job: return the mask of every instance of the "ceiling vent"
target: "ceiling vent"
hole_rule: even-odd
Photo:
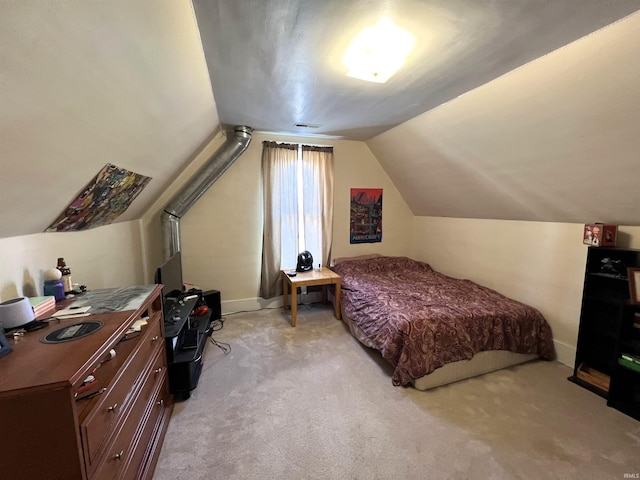
[[[295,126],[296,127],[301,128],[305,128],[316,129],[321,127],[323,125],[317,124],[300,123],[296,123]]]

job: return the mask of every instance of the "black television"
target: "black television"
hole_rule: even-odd
[[[163,285],[163,296],[165,303],[169,300],[173,299],[174,301],[178,299],[184,290],[182,274],[181,254],[179,251],[156,269],[155,283]]]

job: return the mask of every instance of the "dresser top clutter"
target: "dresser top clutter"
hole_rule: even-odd
[[[147,298],[153,294],[159,294],[162,286],[156,285],[139,286],[97,290],[57,304],[58,308],[72,305],[77,306],[91,305],[91,315],[61,320],[51,319],[47,327],[30,332],[11,341],[13,352],[0,360],[0,397],[4,392],[41,386],[47,386],[82,383],[85,369],[92,365],[100,363],[101,356],[107,353],[100,350],[99,346],[116,344],[126,333],[129,328],[129,320],[133,321],[144,312],[138,312]],[[104,326],[93,333],[82,338],[56,344],[45,344],[40,340],[47,334],[67,325],[77,324],[89,320],[102,322]]]

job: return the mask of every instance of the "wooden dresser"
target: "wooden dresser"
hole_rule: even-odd
[[[164,326],[160,285],[147,285],[99,292],[97,303],[112,296],[118,306],[106,309],[112,313],[100,313],[100,307],[90,309],[97,313],[87,317],[50,321],[48,327],[29,333],[12,342],[13,352],[0,359],[0,478],[13,480],[56,479],[72,480],[77,479],[151,479],[174,404],[168,388],[167,364],[163,331]],[[54,344],[42,343],[44,336],[66,326],[77,324],[86,320],[102,322],[102,327],[85,337]],[[77,393],[90,374],[98,381],[88,390]],[[147,319],[139,332],[130,332],[130,328],[139,319]],[[79,295],[73,303],[82,303],[83,297]],[[134,288],[138,295],[128,296]],[[124,303],[117,301],[126,296]]]

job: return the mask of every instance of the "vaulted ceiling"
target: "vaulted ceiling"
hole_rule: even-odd
[[[640,9],[639,0],[592,1],[576,0],[322,0],[193,0],[221,122],[231,125],[248,124],[260,131],[320,134],[358,140],[366,140],[588,34]],[[341,57],[351,41],[361,30],[374,24],[385,16],[414,36],[417,43],[401,70],[384,84],[366,82],[345,76],[346,70]],[[312,129],[296,127],[297,123],[319,125]]]
[[[640,191],[637,187],[640,174],[640,12],[550,54],[379,135],[367,142],[416,215],[574,223],[602,222],[621,225],[640,225]]]
[[[640,226],[638,187],[640,139],[640,12],[640,1],[528,0],[353,0],[217,0],[154,0],[99,2],[48,2],[23,0],[0,3],[0,142],[0,237],[42,232],[102,166],[111,162],[154,179],[119,221],[139,218],[214,133],[228,125],[248,125],[260,131],[318,135],[366,141],[416,215],[578,222],[601,220]],[[345,77],[339,58],[348,41],[361,29],[377,21],[384,14],[414,34],[418,42],[405,67],[385,84],[371,84]],[[297,122],[321,125],[313,130],[294,127]]]

